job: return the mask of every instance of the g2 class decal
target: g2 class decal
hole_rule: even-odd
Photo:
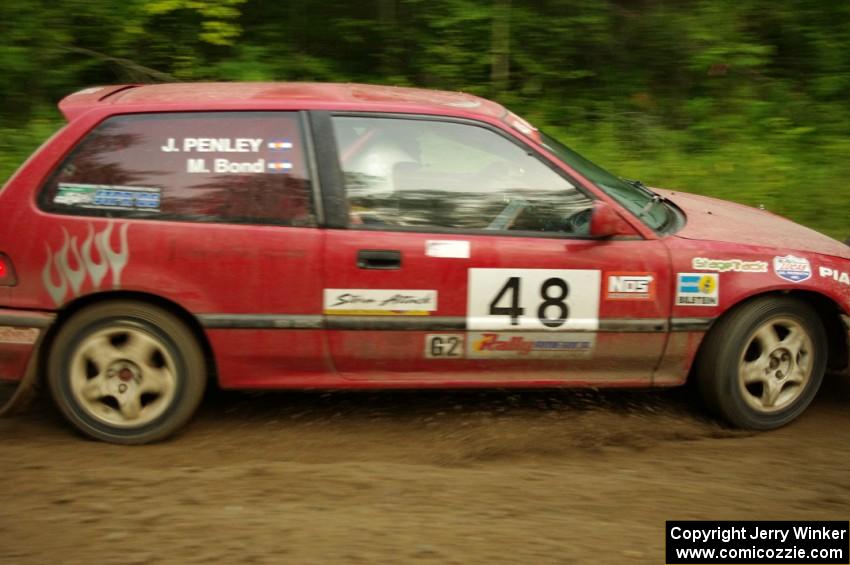
[[[791,282],[798,283],[809,279],[813,275],[809,261],[805,258],[798,257],[791,255],[773,257],[773,264],[774,271],[778,277]]]
[[[425,347],[424,354],[425,358],[436,359],[456,359],[464,357],[464,344],[465,340],[463,334],[427,334],[425,337]]]
[[[676,294],[676,300],[675,304],[681,306],[695,306],[711,307],[719,305],[719,274],[693,273],[678,273],[677,277]]]
[[[598,329],[601,273],[597,270],[474,268],[468,270],[467,325],[468,330],[536,330],[540,331],[583,330],[594,330]]]
[[[96,233],[92,224],[88,223],[88,234],[80,246],[76,235],[70,236],[68,230],[63,226],[63,244],[54,252],[49,243],[45,242],[47,256],[42,272],[42,278],[44,286],[54,303],[58,306],[62,304],[69,292],[74,297],[79,296],[83,284],[88,277],[94,289],[100,289],[106,275],[111,272],[112,288],[120,288],[122,271],[129,261],[129,250],[127,236],[129,224],[124,223],[119,226],[119,246],[117,250],[112,249],[111,238],[115,223],[110,221],[101,232]],[[95,261],[92,254],[93,244],[99,256],[99,261]],[[69,253],[73,256],[76,267],[71,267]]]
[[[427,315],[437,310],[437,302],[438,292],[434,290],[388,289],[324,289],[324,312],[328,315]]]

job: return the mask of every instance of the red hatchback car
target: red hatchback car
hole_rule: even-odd
[[[753,429],[772,429],[795,419],[814,398],[826,369],[845,367],[848,358],[846,314],[850,311],[850,247],[764,211],[694,195],[658,190],[610,174],[493,102],[465,94],[355,84],[248,84],[117,85],[87,89],[65,98],[59,105],[69,122],[22,167],[0,192],[0,378],[29,387],[42,376],[59,408],[71,423],[90,436],[122,444],[159,440],[181,427],[197,408],[209,377],[225,388],[674,386],[695,378],[711,410],[732,424]]]

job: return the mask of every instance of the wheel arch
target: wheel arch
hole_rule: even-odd
[[[133,300],[150,304],[164,309],[183,321],[198,341],[202,349],[207,366],[208,380],[218,381],[217,365],[210,341],[198,319],[180,304],[158,295],[139,291],[117,290],[112,290],[81,296],[65,304],[56,314],[56,318],[46,333],[39,354],[39,367],[44,369],[56,333],[63,324],[76,313],[91,305],[108,301],[121,300]],[[44,378],[43,370],[39,370],[39,382]]]
[[[721,319],[727,317],[745,305],[761,298],[770,296],[795,298],[807,304],[814,309],[824,326],[827,336],[827,366],[828,370],[838,371],[847,369],[850,364],[850,344],[848,344],[848,329],[842,318],[846,314],[839,304],[829,297],[816,291],[804,290],[776,290],[747,296],[736,303],[725,311],[716,319],[706,333],[706,338]],[[704,337],[695,356],[689,373],[688,380],[693,378],[699,359],[706,342]]]

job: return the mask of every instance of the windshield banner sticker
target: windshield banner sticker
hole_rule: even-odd
[[[92,209],[136,210],[160,211],[161,193],[160,188],[103,185],[72,183],[59,183],[57,192],[53,199],[53,203],[62,205]]]
[[[811,278],[812,272],[810,264],[807,259],[790,255],[773,258],[773,267],[777,276],[785,280],[796,283],[802,282]]]
[[[324,314],[331,315],[427,315],[437,310],[437,303],[438,291],[434,290],[386,289],[324,289]]]
[[[768,263],[765,261],[748,261],[740,259],[712,259],[699,257],[692,260],[692,268],[698,270],[725,272],[768,273]]]
[[[719,305],[719,275],[715,274],[695,273],[679,273],[677,283],[676,305],[683,306],[704,306],[712,307]]]

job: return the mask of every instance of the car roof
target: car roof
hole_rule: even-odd
[[[88,88],[68,96],[59,103],[59,108],[69,121],[96,107],[111,106],[115,113],[125,111],[165,111],[177,106],[190,104],[195,110],[228,108],[239,109],[280,106],[288,108],[357,110],[362,111],[387,111],[438,114],[466,115],[473,117],[503,118],[507,113],[504,107],[496,103],[470,94],[417,88],[346,83],[280,82],[252,82],[232,83],[220,82],[216,83],[171,83],[148,85],[115,85]]]

